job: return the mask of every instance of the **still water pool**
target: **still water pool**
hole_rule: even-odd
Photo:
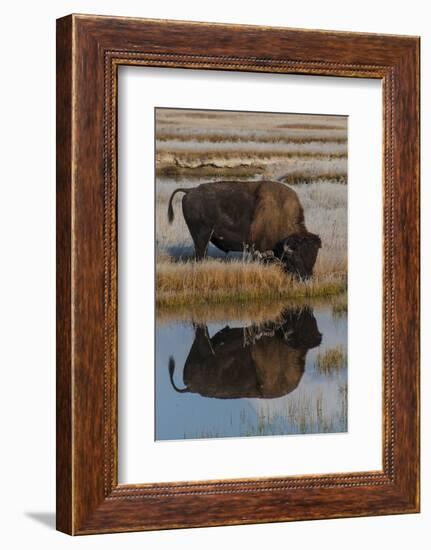
[[[275,320],[255,322],[251,320],[225,319],[221,322],[201,319],[197,322],[181,319],[158,320],[156,324],[156,363],[155,368],[156,440],[168,440],[347,432],[347,312],[334,312],[331,304],[312,307],[286,307]]]

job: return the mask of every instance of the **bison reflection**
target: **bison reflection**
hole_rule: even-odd
[[[195,326],[195,338],[185,363],[183,374],[184,388],[179,388],[175,385],[174,376],[175,362],[171,356],[169,363],[169,372],[172,385],[176,391],[195,393],[208,397],[232,399],[237,398],[273,398],[285,395],[293,391],[298,385],[303,375],[306,355],[308,350],[319,345],[322,337],[311,309],[285,309],[279,322],[271,322],[239,328],[224,327],[210,339],[206,325]]]

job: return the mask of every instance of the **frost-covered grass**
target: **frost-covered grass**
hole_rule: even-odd
[[[156,117],[156,265],[157,304],[166,307],[190,303],[223,303],[331,295],[345,291],[347,283],[347,171],[347,122],[345,117],[201,111],[158,109]],[[306,226],[308,230],[319,235],[322,241],[312,280],[305,283],[294,279],[275,265],[266,265],[246,260],[239,254],[225,254],[210,245],[207,260],[198,264],[193,261],[194,246],[182,214],[181,201],[183,195],[177,194],[174,200],[175,221],[170,226],[167,219],[167,208],[170,195],[178,187],[194,187],[204,182],[226,180],[258,180],[262,179],[280,180],[295,187],[304,208]]]
[[[258,175],[268,178],[277,178],[286,174],[286,182],[315,181],[317,177],[333,175],[339,183],[347,183],[347,118],[330,116],[198,111],[189,111],[158,109],[156,119],[156,172],[159,177],[186,178],[217,177],[248,178]]]

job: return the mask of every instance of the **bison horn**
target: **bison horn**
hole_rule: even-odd
[[[283,248],[284,252],[288,254],[293,254],[294,251],[289,245],[285,244],[284,243]]]

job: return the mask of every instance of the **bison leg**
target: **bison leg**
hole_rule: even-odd
[[[207,249],[212,235],[212,231],[205,227],[201,227],[196,231],[194,232],[192,236],[195,248],[195,255],[197,262],[205,258],[207,254]]]

